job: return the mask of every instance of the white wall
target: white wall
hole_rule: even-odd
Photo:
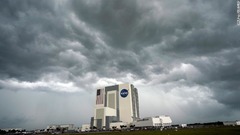
[[[133,121],[132,116],[133,114],[132,109],[132,105],[131,90],[130,84],[126,83],[128,84],[120,84],[119,87],[119,103],[120,119],[121,121],[129,123]],[[122,97],[121,97],[120,93],[122,89],[124,89],[128,90],[128,96],[124,98]]]
[[[108,107],[104,107],[104,110],[105,116],[116,116],[116,109],[113,109]]]

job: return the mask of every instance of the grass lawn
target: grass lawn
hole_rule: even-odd
[[[237,127],[221,127],[207,128],[203,128],[185,129],[178,129],[178,131],[172,130],[167,130],[161,131],[157,130],[151,131],[123,131],[103,132],[91,133],[87,133],[69,134],[70,135],[240,135],[240,126],[235,126]]]

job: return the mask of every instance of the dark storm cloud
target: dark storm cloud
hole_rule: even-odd
[[[99,30],[105,32],[103,33],[107,36],[105,40],[109,43],[109,45],[113,46],[117,48],[125,48],[128,44],[129,38],[130,38],[133,31],[135,31],[135,26],[138,22],[141,16],[137,8],[137,2],[135,1],[128,1],[124,0],[126,1],[100,1],[96,2],[92,1],[74,1],[72,4],[79,18],[85,21],[93,27],[94,27]]]
[[[240,66],[239,63],[239,54],[238,56],[239,49],[235,43],[234,47],[226,45],[225,47],[223,46],[225,49],[221,49],[218,51],[215,50],[210,53],[209,52],[201,54],[201,53],[197,54],[195,58],[186,58],[185,62],[187,63],[191,63],[201,74],[200,79],[198,75],[198,79],[194,80],[194,83],[196,83],[200,85],[209,87],[213,93],[213,94],[212,98],[218,101],[218,102],[234,109],[239,109],[238,105],[239,99],[234,95],[238,95],[240,86],[239,83],[239,75],[240,73],[238,67]],[[226,35],[224,41],[227,42],[232,42]],[[234,38],[237,35],[233,35]],[[238,40],[236,37],[234,40]],[[188,54],[182,54],[185,55],[190,55]]]
[[[0,1],[0,88],[2,93],[9,90],[17,92],[27,90],[41,92],[90,92],[102,85],[113,84],[123,82],[132,82],[146,90],[150,89],[154,94],[148,96],[164,96],[171,99],[171,105],[182,106],[178,108],[179,117],[184,114],[182,108],[189,111],[189,114],[200,114],[199,110],[204,110],[202,115],[212,117],[216,110],[222,110],[221,118],[226,114],[239,112],[240,109],[238,105],[240,101],[238,97],[240,89],[239,83],[240,67],[239,60],[240,28],[236,26],[236,0],[221,0],[215,1],[199,0],[195,1],[185,0],[158,1],[152,0],[148,1],[138,0],[123,0],[119,1],[107,0],[95,1],[91,0],[81,1],[76,0],[64,1],[32,1],[28,0],[20,1]],[[175,101],[184,101],[183,105],[176,104]],[[148,106],[146,101],[142,102],[144,107]],[[1,121],[12,120],[1,117]],[[163,104],[165,108],[175,112]],[[196,110],[190,109],[197,106]],[[143,115],[149,113],[143,111]]]
[[[64,67],[73,74],[82,75],[88,72],[98,72],[100,74],[106,70],[108,65],[119,66],[120,70],[128,70],[121,64],[123,64],[130,60],[125,60],[119,57],[125,57],[132,54],[123,53],[99,45],[102,41],[97,41],[98,35],[98,31],[94,31],[94,27],[91,28],[86,20],[74,20],[75,18],[71,16],[71,11],[69,11],[67,15],[60,7],[54,6],[53,2],[48,3],[48,2],[37,3],[26,1],[17,3],[13,1],[6,2],[1,17],[9,23],[1,23],[1,30],[3,34],[1,36],[1,74],[11,77],[29,81],[30,80],[37,80],[42,73],[53,72],[48,70],[54,67],[58,68],[58,66]],[[114,60],[119,58],[120,65],[115,65]],[[68,46],[72,41],[77,43],[76,45]],[[86,57],[85,61],[89,61],[90,65],[82,60]],[[140,69],[135,66],[134,67],[141,73]],[[83,59],[73,58],[81,56]],[[134,72],[134,69],[129,68],[127,69]],[[43,10],[44,5],[46,5],[46,9]],[[66,11],[68,11],[68,6],[66,6]],[[65,21],[69,19],[74,19],[70,21]],[[103,37],[106,37],[104,32]],[[109,59],[114,58],[112,61]],[[16,7],[17,4],[19,8]],[[101,34],[99,38],[101,38]]]
[[[47,20],[43,16],[50,12],[49,7],[50,3],[39,3],[41,2],[36,3],[29,1],[24,1],[20,2],[14,1],[3,1],[1,5],[2,6],[1,11],[1,26],[0,24],[1,34],[0,36],[1,40],[0,42],[1,52],[0,56],[1,60],[1,74],[7,74],[11,77],[15,77],[20,78],[24,76],[22,79],[26,79],[28,76],[32,78],[30,74],[34,74],[42,67],[48,62],[47,58],[50,54],[41,49],[41,44],[37,43],[39,39],[38,38],[42,32],[41,26],[45,27],[44,21]]]

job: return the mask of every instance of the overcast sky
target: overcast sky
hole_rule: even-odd
[[[140,117],[163,115],[170,115],[174,124],[234,120],[240,120],[240,26],[236,26],[237,18],[237,7],[236,0],[134,0],[43,0],[39,1],[27,0],[0,0],[0,128],[17,127],[28,129],[45,128],[50,124],[74,124],[78,126],[84,123],[89,123],[92,116],[95,99],[96,89],[103,86],[129,82],[139,89]]]

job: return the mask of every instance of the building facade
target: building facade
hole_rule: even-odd
[[[94,117],[91,118],[91,127],[95,127],[98,129],[104,129],[102,128],[109,129],[110,127],[110,123],[115,122],[121,122],[130,123],[139,119],[139,107],[138,92],[136,88],[131,84],[127,83],[123,84],[115,85],[111,86],[107,86],[103,88],[97,89],[96,94],[96,104],[94,110]]]

